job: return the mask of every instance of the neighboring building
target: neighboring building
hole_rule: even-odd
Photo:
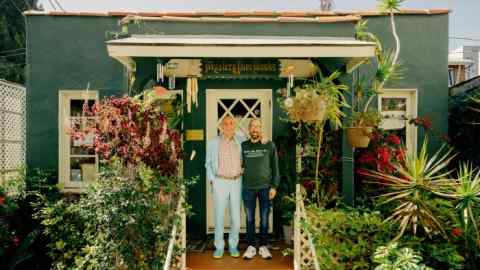
[[[478,137],[480,133],[480,76],[475,77],[450,87],[449,118],[449,135],[452,144],[459,153],[460,157],[459,160],[470,162],[477,166],[480,166],[480,146],[478,143]]]
[[[449,64],[449,86],[451,86],[480,75],[479,62],[480,64],[480,46],[463,46],[451,52],[450,53],[448,58]]]
[[[83,152],[78,149],[80,142],[71,140],[65,132],[71,118],[81,117],[81,102],[86,99],[94,100],[104,96],[128,94],[129,81],[134,78],[133,89],[139,91],[148,87],[157,78],[157,65],[171,63],[178,67],[176,89],[171,95],[191,96],[186,89],[190,77],[198,78],[198,106],[187,113],[183,123],[186,133],[184,147],[187,157],[196,152],[194,160],[184,160],[184,173],[186,177],[199,176],[198,182],[192,186],[188,198],[195,214],[189,218],[187,229],[192,237],[203,237],[212,230],[212,208],[204,169],[206,140],[217,134],[217,122],[226,114],[231,113],[240,120],[247,120],[254,115],[263,119],[266,135],[274,139],[285,133],[288,125],[280,118],[284,116],[277,99],[278,89],[284,88],[287,82],[285,67],[294,66],[295,77],[303,79],[311,76],[312,62],[329,73],[336,69],[347,70],[356,63],[374,56],[374,44],[355,40],[355,24],[361,19],[368,19],[370,31],[378,35],[386,50],[393,49],[394,44],[389,17],[377,12],[178,12],[126,13],[122,12],[98,13],[26,12],[27,43],[27,163],[28,167],[58,168],[60,181],[64,183],[65,191],[79,191],[98,161],[94,153]],[[446,134],[448,125],[448,75],[447,71],[448,37],[448,10],[404,10],[395,17],[402,46],[400,61],[402,65],[402,79],[386,85],[386,91],[377,99],[382,114],[411,117],[426,115],[430,117],[436,130]],[[340,186],[347,201],[352,202],[354,197],[353,160],[352,150],[343,138],[343,173]],[[398,118],[388,127],[401,129],[412,151],[424,135],[403,118]],[[130,35],[105,38],[109,32],[120,32],[119,21],[136,21],[128,27]],[[370,72],[371,65],[363,65],[360,72]],[[261,74],[250,71],[256,64],[261,70]],[[227,69],[233,66],[242,67],[235,71]],[[346,73],[346,79],[350,81],[352,74]],[[84,92],[88,84],[90,91]]]

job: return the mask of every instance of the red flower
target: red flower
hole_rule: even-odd
[[[0,205],[4,204],[5,200],[5,197],[4,196],[0,196]]]
[[[388,163],[390,159],[390,153],[387,147],[381,147],[377,149],[377,154],[378,158],[381,163]]]
[[[400,145],[401,143],[401,141],[399,137],[394,134],[390,134],[386,139],[386,141],[392,144],[396,145]]]
[[[374,156],[370,153],[366,152],[368,153],[364,153],[359,157],[358,162],[361,164],[370,164],[374,162],[375,162],[375,160]]]
[[[304,188],[308,191],[312,191],[315,187],[314,182],[310,180],[304,180],[303,184]]]
[[[13,243],[14,247],[18,247],[20,243],[21,239],[17,236],[16,235],[13,241]]]
[[[451,232],[454,237],[458,237],[461,236],[462,232],[462,230],[460,228],[456,227],[454,228],[453,228]]]
[[[402,149],[397,149],[395,152],[395,157],[397,161],[401,161],[400,162],[405,160],[405,151]]]

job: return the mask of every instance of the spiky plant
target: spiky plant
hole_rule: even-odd
[[[437,195],[454,200],[456,204],[456,209],[459,213],[461,222],[464,228],[464,231],[467,232],[470,226],[473,226],[478,241],[480,241],[480,234],[478,228],[478,221],[479,217],[476,217],[473,210],[480,207],[480,170],[468,163],[464,163],[460,167],[457,174],[457,178],[453,185],[448,186],[442,190],[436,192]]]
[[[444,180],[449,178],[448,164],[454,157],[451,149],[443,153],[443,147],[430,158],[427,152],[428,138],[425,138],[419,154],[413,153],[408,154],[405,161],[393,165],[397,173],[390,174],[371,170],[360,173],[374,179],[367,182],[386,187],[386,192],[378,196],[382,199],[382,204],[391,204],[395,206],[390,215],[385,221],[392,220],[398,222],[400,231],[394,240],[398,240],[410,225],[415,236],[419,226],[428,234],[435,232],[439,232],[446,238],[446,234],[442,222],[436,216],[436,208],[430,203],[430,199],[435,195],[435,191],[444,189],[450,183]]]

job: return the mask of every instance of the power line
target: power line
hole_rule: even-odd
[[[53,4],[52,0],[48,0],[48,1],[50,5],[53,9],[54,10],[56,11],[57,9],[55,5]]]
[[[29,5],[28,0],[23,0],[24,3],[29,10],[32,10],[33,9],[31,5],[30,7],[30,3]]]
[[[480,39],[472,38],[464,37],[460,37],[452,36],[448,38],[452,39],[463,40],[476,41],[480,41]]]
[[[19,49],[14,49],[2,51],[0,51],[0,54],[12,52],[15,52],[21,50],[25,50],[25,48],[17,48]]]
[[[60,4],[57,0],[53,0],[57,5],[63,12],[67,12],[66,11]]]
[[[12,5],[14,5],[14,6],[22,16],[24,16],[23,12],[21,10],[15,3],[15,2],[12,1],[14,0],[9,0]]]
[[[25,55],[25,52],[21,53],[13,54],[9,55],[1,56],[0,57],[5,58],[17,56],[21,55]]]

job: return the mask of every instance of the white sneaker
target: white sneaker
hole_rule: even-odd
[[[248,246],[247,250],[246,251],[243,255],[243,258],[246,259],[251,259],[256,256],[256,248],[252,246]]]
[[[259,249],[259,255],[264,259],[271,259],[272,257],[271,253],[270,252],[266,246],[261,246]]]

